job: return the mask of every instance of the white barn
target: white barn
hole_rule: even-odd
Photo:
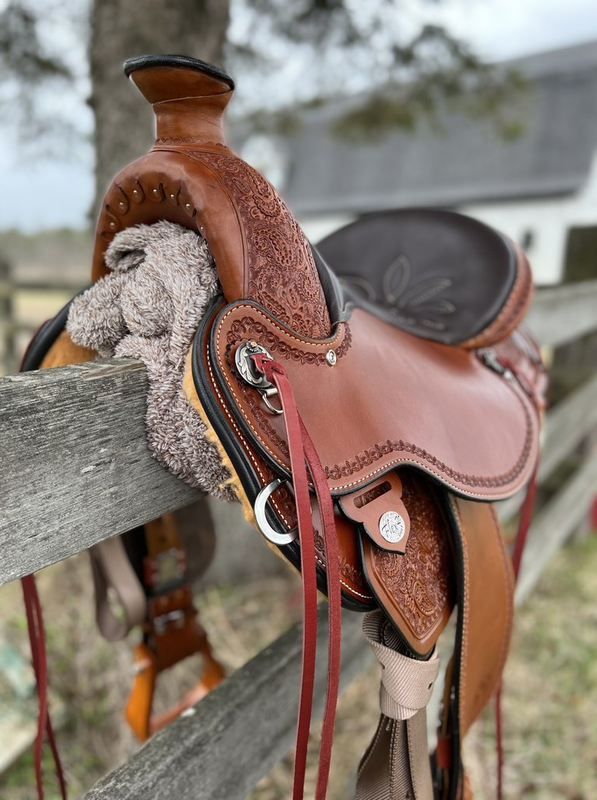
[[[241,146],[241,154],[267,174],[282,193],[314,241],[343,224],[369,212],[411,206],[454,208],[486,222],[523,244],[530,255],[537,283],[546,284],[561,282],[570,246],[594,258],[594,272],[597,276],[597,41],[508,61],[526,77],[530,88],[523,97],[523,134],[513,141],[501,138],[494,123],[457,114],[442,115],[440,132],[422,121],[412,133],[400,129],[366,144],[339,139],[330,126],[355,101],[343,100],[303,112],[297,131],[289,136],[253,135]]]

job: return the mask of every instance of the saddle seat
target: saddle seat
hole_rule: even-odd
[[[468,349],[490,346],[508,336],[520,323],[530,301],[532,290],[532,276],[525,254],[514,242],[479,221],[455,212],[436,209],[412,208],[369,214],[333,233],[317,244],[318,253],[333,267],[341,282],[346,301],[366,309],[393,325],[423,338]]]

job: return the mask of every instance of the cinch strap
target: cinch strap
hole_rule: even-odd
[[[382,667],[380,698],[381,715],[377,730],[359,766],[355,800],[433,800],[433,796],[427,738],[426,707],[431,697],[439,667],[439,660],[435,653],[427,662],[407,657],[397,652],[398,637],[380,609],[367,614],[363,623],[363,632]]]

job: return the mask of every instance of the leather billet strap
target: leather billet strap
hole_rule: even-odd
[[[363,632],[383,669],[380,696],[381,716],[376,733],[360,764],[357,783],[356,800],[402,800],[407,797],[413,800],[434,800],[427,741],[426,707],[430,699],[439,668],[439,660],[436,654],[426,661],[410,658],[397,652],[400,640],[380,609],[367,614],[363,623]]]
[[[121,537],[114,537],[96,544],[89,550],[91,568],[94,585],[96,620],[99,629],[104,638],[109,641],[118,641],[123,639],[132,628],[143,623],[146,618],[147,599],[142,586],[125,551],[124,545]],[[110,600],[110,589],[115,593],[121,613],[117,614]]]
[[[510,560],[506,551],[501,530],[493,506],[450,496],[449,505],[452,512],[458,588],[458,611],[455,650],[447,671],[444,690],[443,712],[439,730],[436,757],[441,800],[459,800],[464,789],[464,779],[461,761],[461,745],[464,737],[499,686],[510,643],[513,621],[513,578]]]

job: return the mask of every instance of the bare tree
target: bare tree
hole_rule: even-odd
[[[114,174],[127,163],[142,154],[152,142],[153,116],[145,100],[123,79],[122,64],[128,57],[158,52],[183,54],[222,64],[229,17],[229,0],[118,0],[96,0],[92,7],[89,51],[92,87],[90,102],[95,118],[95,145],[96,155],[94,212],[96,212],[106,187]]]
[[[522,83],[516,75],[504,73],[483,63],[470,48],[443,28],[432,24],[406,24],[407,4],[392,0],[369,0],[364,4],[347,0],[97,0],[91,0],[88,49],[96,160],[94,218],[107,183],[122,166],[146,150],[152,139],[152,114],[146,103],[124,80],[121,66],[127,57],[151,53],[175,53],[193,56],[225,66],[239,79],[239,100],[234,106],[246,114],[253,113],[255,123],[281,129],[298,121],[288,108],[303,103],[317,103],[347,92],[360,94],[362,102],[336,123],[336,133],[344,137],[380,136],[397,126],[413,129],[422,117],[434,118],[444,106],[457,107],[469,114],[492,117],[503,134],[513,136],[520,132],[519,109],[514,101]],[[19,110],[27,121],[26,130],[35,138],[55,120],[40,119],[33,89],[52,80],[68,80],[70,70],[39,33],[37,24],[49,14],[48,4],[61,9],[64,21],[73,17],[63,0],[48,0],[41,9],[31,0],[11,0],[0,14],[0,62],[12,88],[6,108]],[[294,75],[285,83],[285,70],[294,64]],[[419,0],[421,9],[442,0]],[[4,93],[0,88],[0,113]],[[231,3],[234,24],[230,25]]]

